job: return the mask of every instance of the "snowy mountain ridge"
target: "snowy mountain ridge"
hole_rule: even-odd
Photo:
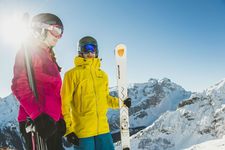
[[[191,93],[186,91],[180,86],[172,82],[169,79],[165,78],[160,80],[154,79],[149,79],[149,81],[145,83],[137,83],[129,85],[128,94],[132,99],[132,106],[130,109],[130,115],[131,131],[134,133],[148,126],[154,122],[160,115],[168,110],[174,110],[178,107],[179,102],[186,98],[190,97]],[[0,101],[0,111],[3,112],[0,116],[0,129],[4,128],[11,129],[10,126],[16,126],[15,133],[18,137],[20,136],[18,132],[17,114],[18,110],[18,103],[12,95],[11,95]],[[17,145],[11,138],[11,130],[4,131],[0,132],[2,139],[0,139],[0,147],[9,145],[13,148],[18,147],[18,143],[22,144],[19,138]],[[109,111],[109,119],[110,127],[113,132],[117,132],[119,124],[119,116],[118,111]],[[115,91],[116,87],[109,89],[113,95],[117,95],[117,92]],[[8,126],[7,123],[13,120],[12,124]],[[6,135],[10,136],[6,138]],[[114,91],[111,90],[114,89]]]
[[[128,90],[128,95],[132,100],[132,106],[129,110],[130,120],[130,128],[134,129],[137,128],[143,128],[148,126],[152,124],[160,115],[168,110],[175,110],[177,107],[180,101],[190,97],[191,93],[186,91],[180,86],[175,83],[171,82],[171,80],[167,78],[164,78],[160,80],[151,78],[145,83],[140,83],[130,84]],[[108,116],[111,129],[112,132],[115,132],[119,130],[119,111],[110,111]],[[117,91],[113,91],[111,95],[117,95]]]
[[[11,148],[15,148],[20,150],[23,149],[22,141],[19,133],[17,117],[18,109],[18,103],[12,94],[6,97],[7,98],[0,99],[0,139],[0,148],[3,147],[9,147],[10,144],[10,149]],[[11,146],[12,145],[16,145],[16,148],[15,146]]]
[[[191,97],[179,103],[179,106],[176,111],[168,111],[162,115],[150,126],[144,129],[131,137],[131,145],[132,149],[139,150],[179,150],[184,149],[197,144],[210,140],[221,138],[225,135],[225,80],[223,80],[218,83],[210,87],[201,93],[195,93],[191,95]],[[120,148],[119,143],[117,144],[116,150]],[[211,149],[213,150],[217,148]]]
[[[132,98],[133,106],[130,110],[131,127],[135,128],[146,125],[147,127],[131,137],[131,148],[135,150],[179,150],[183,149],[190,150],[208,150],[223,149],[225,144],[224,140],[225,130],[225,79],[208,88],[201,93],[191,93],[186,91],[178,85],[165,78],[161,80],[151,79],[146,83],[140,84],[141,83],[131,84],[127,94]],[[7,147],[19,149],[23,149],[21,139],[19,135],[17,119],[18,104],[14,97],[11,95],[0,100],[0,147]],[[111,128],[116,131],[117,116],[109,113]],[[115,144],[117,149],[120,150],[120,144],[119,142]],[[116,90],[111,92],[116,95]],[[184,101],[181,99],[187,97]]]

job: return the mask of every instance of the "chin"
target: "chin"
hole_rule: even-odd
[[[56,42],[54,42],[50,44],[53,48],[56,44]]]

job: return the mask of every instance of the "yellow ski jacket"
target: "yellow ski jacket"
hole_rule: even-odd
[[[91,58],[87,59],[80,57],[76,57],[74,61],[75,67],[65,73],[61,92],[62,102],[62,113],[64,117],[66,124],[67,130],[65,136],[72,132],[73,132],[79,137],[77,138],[82,138],[94,136],[101,134],[108,133],[109,129],[108,120],[106,115],[109,107],[114,109],[119,108],[119,103],[118,98],[109,95],[108,80],[107,74],[100,69],[100,59],[96,58]]]

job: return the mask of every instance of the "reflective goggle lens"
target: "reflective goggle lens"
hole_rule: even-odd
[[[85,53],[90,53],[88,52],[95,53],[96,51],[96,46],[93,44],[87,44],[83,46],[82,47],[82,52]]]
[[[61,38],[63,33],[63,30],[60,26],[54,25],[53,24],[51,30],[49,30],[51,34],[57,38]]]

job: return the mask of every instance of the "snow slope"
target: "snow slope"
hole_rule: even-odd
[[[223,136],[223,138],[212,140],[207,141],[196,145],[194,145],[189,148],[185,149],[186,150],[225,150],[225,136]]]

